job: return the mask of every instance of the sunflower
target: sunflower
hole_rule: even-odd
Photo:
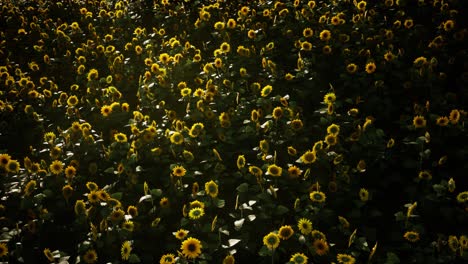
[[[182,134],[178,132],[174,132],[170,137],[171,144],[172,143],[178,145],[182,144],[184,142],[184,138]]]
[[[327,41],[331,39],[331,32],[328,30],[323,30],[320,34],[320,36],[319,34],[321,40],[323,41]]]
[[[89,264],[96,263],[96,262],[98,258],[96,251],[93,249],[89,250],[83,255],[83,261]]]
[[[62,194],[67,201],[72,195],[73,193],[73,187],[69,185],[66,185],[62,187]]]
[[[305,38],[309,38],[313,36],[313,30],[310,28],[305,28],[303,31],[303,35]]]
[[[324,103],[329,104],[334,103],[336,101],[336,97],[335,93],[328,93],[326,94],[325,95],[323,101]]]
[[[263,173],[263,172],[259,167],[255,166],[249,166],[249,173],[250,173],[255,176],[258,177],[260,177]]]
[[[76,174],[76,168],[73,166],[67,166],[67,168],[65,170],[65,175],[67,179],[71,180]]]
[[[460,246],[460,244],[458,238],[455,236],[451,235],[450,237],[449,235],[448,241],[448,245],[449,247],[453,252],[457,252]]]
[[[326,240],[326,235],[322,232],[318,230],[312,230],[311,232],[311,236],[313,240],[322,240],[326,241],[327,239]]]
[[[51,173],[52,173],[56,175],[60,174],[63,170],[63,166],[64,166],[62,162],[58,160],[54,160],[49,167]]]
[[[375,72],[376,68],[376,66],[374,62],[368,62],[365,67],[365,71],[369,74],[371,74]]]
[[[302,129],[303,125],[303,124],[302,120],[298,119],[295,119],[290,122],[290,124],[291,128],[295,131],[297,131],[301,129]]]
[[[288,173],[289,177],[295,179],[299,177],[302,173],[302,170],[299,168],[293,165],[288,168]]]
[[[49,248],[45,248],[43,251],[44,256],[50,261],[48,262],[54,262],[55,260],[55,259]]]
[[[131,252],[132,250],[132,246],[130,241],[124,241],[121,247],[121,254],[122,260],[128,260]]]
[[[78,100],[77,96],[73,95],[69,97],[67,101],[67,104],[70,106],[76,106],[78,102]]]
[[[127,231],[132,232],[134,229],[134,225],[133,221],[129,220],[128,220],[122,223],[122,229],[127,230]]]
[[[354,74],[357,70],[358,68],[356,64],[352,63],[351,63],[347,65],[346,68],[347,72],[351,74]]]
[[[8,247],[6,243],[0,243],[0,258],[3,257],[7,256],[8,254]]]
[[[347,264],[354,264],[356,260],[355,259],[353,256],[346,254],[337,254],[337,259],[338,263]]]
[[[238,169],[240,169],[244,167],[246,163],[246,159],[245,159],[244,155],[239,155],[237,159],[237,165]]]
[[[273,250],[277,248],[279,246],[280,242],[280,238],[276,233],[272,232],[270,232],[270,233],[263,237],[263,243],[268,249]]]
[[[175,166],[172,170],[172,175],[176,176],[177,177],[181,177],[185,175],[186,173],[186,169],[182,166]]]
[[[365,202],[368,201],[369,197],[369,193],[368,192],[365,188],[361,188],[359,192],[359,196],[361,201]]]
[[[440,116],[442,117],[438,117],[436,120],[436,125],[441,126],[447,126],[449,122],[449,118],[445,116]]]
[[[4,167],[5,168],[11,159],[11,156],[7,154],[3,153],[1,154],[0,155],[0,167]]]
[[[294,233],[294,231],[290,225],[284,225],[286,226],[281,226],[278,232],[278,235],[281,239],[286,240],[290,238]]]
[[[89,191],[97,191],[99,188],[97,184],[93,182],[88,182],[87,181],[86,186]]]
[[[315,253],[320,256],[326,255],[329,249],[328,243],[325,240],[321,239],[317,239],[313,242],[313,246],[315,250]]]
[[[311,233],[312,229],[312,223],[309,219],[303,218],[301,218],[298,222],[298,224],[297,225],[299,230],[302,234],[306,235],[310,233]]]
[[[26,185],[24,190],[25,196],[30,196],[35,189],[35,188],[37,184],[38,183],[34,180],[30,180]]]
[[[173,233],[173,234],[177,239],[182,240],[188,235],[189,231],[184,229],[179,229],[178,231],[174,232]]]
[[[462,250],[464,250],[468,249],[468,237],[464,235],[461,235],[459,239],[460,247],[461,245]]]
[[[127,142],[127,136],[123,133],[116,133],[114,136],[115,141],[121,143]]]
[[[468,201],[468,191],[464,191],[464,192],[459,193],[456,198],[459,203],[463,203],[467,201]]]
[[[329,146],[333,146],[337,144],[338,140],[338,139],[337,135],[332,134],[328,134],[325,138],[324,140],[327,144]]]
[[[274,164],[268,166],[266,175],[270,175],[276,177],[277,177],[281,176],[282,172],[282,168]]]
[[[212,197],[213,198],[217,197],[218,193],[218,185],[212,180],[210,181],[205,183],[205,190],[206,194]]]
[[[272,116],[273,118],[277,120],[278,119],[282,117],[283,115],[283,109],[280,107],[276,107],[273,109]]]
[[[331,125],[327,127],[327,133],[330,134],[335,135],[335,136],[339,134],[340,130],[340,126],[335,124],[331,124]]]
[[[190,202],[190,209],[197,208],[197,207],[204,208],[205,208],[205,204],[202,202],[198,200],[193,200],[195,201]]]
[[[186,258],[193,259],[198,258],[196,257],[200,256],[202,247],[200,240],[190,237],[185,240],[182,243],[181,247],[182,253]]]
[[[88,195],[87,197],[89,202],[91,203],[95,203],[99,202],[99,198],[98,191],[91,191]]]
[[[77,200],[75,203],[74,207],[74,211],[76,215],[86,215],[86,206],[83,200]]]
[[[271,85],[266,85],[266,86],[262,88],[261,92],[261,96],[263,97],[267,97],[272,91],[273,89]]]
[[[117,222],[121,221],[124,217],[125,214],[123,210],[119,209],[112,211],[110,215],[110,217],[111,221],[116,222]]]
[[[407,231],[403,236],[404,238],[410,242],[417,242],[420,238],[419,233],[415,231]]]
[[[287,150],[288,154],[288,155],[293,156],[297,155],[297,150],[292,146],[288,146]]]
[[[175,255],[173,254],[167,254],[163,255],[160,259],[160,264],[175,264]]]
[[[424,117],[419,115],[413,118],[413,124],[415,128],[422,128],[426,126],[426,121]]]
[[[316,160],[316,153],[314,151],[308,150],[300,157],[300,161],[305,164],[310,164],[315,162]]]
[[[195,207],[195,208],[190,209],[189,214],[189,218],[193,220],[196,220],[202,217],[205,213],[203,208],[199,207]]]
[[[170,202],[168,198],[167,197],[163,197],[161,198],[159,203],[162,208],[168,208],[170,206]]]
[[[312,44],[310,42],[306,41],[305,41],[301,43],[301,50],[308,51],[312,50]]]
[[[432,179],[432,175],[430,171],[426,170],[422,170],[424,171],[420,171],[418,174],[418,178],[422,179],[423,180],[428,180]]]
[[[450,113],[449,115],[449,119],[451,124],[455,124],[458,123],[458,122],[460,118],[460,111],[456,109],[453,109]]]
[[[235,263],[235,259],[233,255],[229,254],[223,259],[223,260],[222,264],[233,264]]]
[[[322,203],[325,202],[326,199],[326,195],[322,192],[318,191],[314,191],[310,193],[309,197],[312,202]]]
[[[306,264],[308,260],[308,257],[302,253],[296,253],[292,255],[289,261],[292,263],[297,264]]]

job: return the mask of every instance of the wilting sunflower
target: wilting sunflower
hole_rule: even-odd
[[[235,259],[233,255],[229,254],[223,259],[223,260],[222,264],[233,264],[235,263]]]
[[[279,245],[280,241],[280,237],[275,233],[274,232],[270,232],[270,233],[263,237],[263,243],[268,249],[272,250],[276,249]]]
[[[290,238],[294,233],[294,231],[291,226],[287,225],[280,227],[279,232],[278,230],[278,235],[281,239],[286,240]]]
[[[83,261],[89,264],[96,263],[96,262],[98,258],[96,251],[93,249],[89,250],[81,257],[83,257]]]
[[[121,247],[121,254],[122,260],[128,260],[132,250],[132,246],[130,241],[124,241]]]
[[[302,218],[298,221],[298,225],[297,225],[299,230],[302,234],[307,235],[312,232],[312,223],[309,219],[303,218]]]
[[[173,254],[167,254],[163,255],[160,259],[160,264],[175,264],[175,255]]]
[[[24,195],[26,196],[30,196],[35,189],[37,184],[38,183],[34,180],[30,180],[26,185],[24,191]]]
[[[182,253],[185,257],[190,259],[194,259],[201,255],[201,251],[202,247],[200,240],[190,237],[185,240],[182,243],[181,247]]]
[[[305,254],[301,253],[296,253],[292,255],[289,261],[295,264],[306,264],[308,260],[308,258]]]
[[[206,194],[212,197],[213,198],[217,197],[218,193],[218,185],[212,180],[206,183],[205,184],[205,190]]]

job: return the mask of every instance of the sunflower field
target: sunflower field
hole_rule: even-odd
[[[348,263],[460,263],[468,260],[468,135],[466,126],[468,98],[467,0],[294,0],[232,0],[2,0],[0,10],[0,263],[225,263]]]

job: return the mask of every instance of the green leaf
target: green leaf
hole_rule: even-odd
[[[130,262],[128,263],[137,263],[141,262],[140,258],[135,254],[131,254],[129,257],[128,261]]]
[[[122,194],[122,192],[119,192],[111,194],[111,197],[118,200],[122,199],[123,192]]]
[[[276,208],[275,213],[275,214],[280,215],[287,213],[289,210],[288,208],[282,205],[280,205]]]
[[[154,195],[156,197],[160,197],[162,194],[162,190],[160,189],[152,189],[151,191],[151,195]]]
[[[387,255],[387,259],[385,263],[386,264],[395,264],[400,263],[400,261],[398,257],[395,253],[391,252],[388,252]]]
[[[238,192],[243,193],[248,191],[249,184],[247,183],[243,183],[239,185],[236,189]]]

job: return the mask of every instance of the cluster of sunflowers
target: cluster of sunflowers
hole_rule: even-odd
[[[294,1],[96,0],[73,1],[9,0],[0,2],[0,130],[0,261],[15,263],[245,263],[249,262],[270,263],[448,263],[468,259],[468,235],[463,227],[468,220],[468,191],[465,177],[468,152],[462,144],[447,144],[466,141],[467,55],[466,1],[456,0],[395,0],[375,1],[339,0]]]

